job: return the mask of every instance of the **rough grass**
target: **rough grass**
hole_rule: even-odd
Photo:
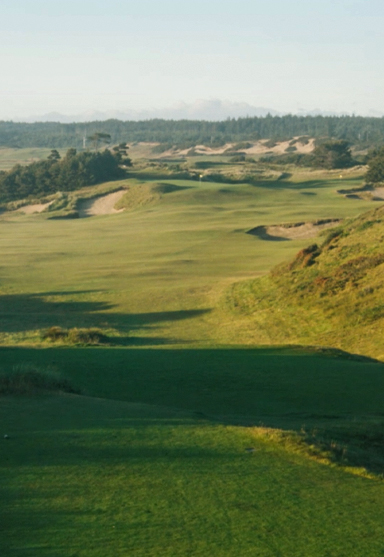
[[[236,284],[228,293],[225,302],[227,308],[235,314],[247,316],[248,328],[253,326],[255,335],[261,330],[266,331],[275,342],[315,343],[335,346],[343,349],[384,359],[384,345],[382,334],[384,319],[383,291],[384,253],[382,246],[384,235],[384,211],[382,206],[374,211],[364,214],[329,233],[323,241],[301,250],[290,263],[276,267],[270,275],[259,280]]]

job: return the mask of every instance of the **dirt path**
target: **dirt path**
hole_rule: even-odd
[[[85,217],[103,215],[118,213],[123,211],[123,209],[119,210],[115,209],[115,205],[123,196],[126,192],[126,190],[120,190],[97,198],[93,198],[86,200],[80,201],[78,204],[78,211],[81,218]]]

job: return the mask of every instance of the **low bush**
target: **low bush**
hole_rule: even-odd
[[[43,392],[63,392],[80,394],[80,391],[74,388],[67,379],[63,378],[60,374],[55,371],[48,368],[43,370],[32,364],[26,363],[22,363],[14,366],[11,372],[5,373],[0,373],[0,395],[31,395]]]
[[[107,336],[102,333],[102,331],[96,328],[80,328],[64,329],[54,325],[44,332],[42,336],[44,340],[47,340],[53,342],[62,342],[70,344],[92,345],[107,344],[109,340]]]
[[[245,154],[242,154],[240,153],[233,156],[231,156],[230,161],[232,163],[245,162],[246,158]]]

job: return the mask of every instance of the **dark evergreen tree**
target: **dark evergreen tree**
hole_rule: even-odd
[[[373,183],[384,182],[384,146],[369,153],[367,158],[368,166],[368,170],[365,177],[368,183]]]
[[[121,167],[121,158],[107,150],[95,153],[87,152],[76,153],[76,149],[70,148],[63,159],[51,158],[47,160],[36,162],[26,166],[17,165],[8,172],[0,174],[0,202],[2,203],[31,196],[36,197],[53,193],[59,191],[72,191],[87,186],[124,177],[127,173]]]
[[[322,168],[331,169],[352,167],[354,163],[348,141],[342,140],[336,140],[334,141],[328,141],[321,143],[315,147],[312,157],[313,165]]]
[[[50,155],[48,157],[49,161],[50,160],[56,161],[60,159],[61,157],[59,153],[56,149],[52,149]]]

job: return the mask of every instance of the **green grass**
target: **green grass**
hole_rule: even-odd
[[[227,332],[232,338],[261,337],[263,342],[333,345],[346,350],[384,359],[384,348],[382,329],[384,321],[383,288],[384,253],[382,246],[384,235],[384,218],[383,205],[378,208],[346,223],[320,239],[319,247],[301,251],[292,262],[276,267],[271,274],[260,279],[238,283],[232,286],[222,301],[222,322],[232,314],[238,326]]]
[[[239,343],[276,343],[247,313],[222,306],[234,283],[262,275],[306,246],[309,240],[269,242],[245,233],[258,225],[353,216],[378,205],[371,201],[345,199],[335,190],[360,184],[360,179],[352,174],[342,179],[331,173],[299,173],[286,180],[266,181],[253,185],[165,179],[155,166],[118,185],[131,188],[121,202],[126,211],[117,215],[69,220],[49,220],[55,213],[30,216],[6,212],[0,216],[0,373],[13,375],[21,364],[39,370],[53,370],[86,396],[60,395],[0,397],[1,451],[0,523],[6,534],[0,538],[0,554],[8,557],[187,556],[316,556],[355,557],[384,555],[383,412],[384,375],[383,365],[317,349],[256,347],[246,348]],[[109,347],[58,347],[43,335],[52,326],[68,331],[98,328],[108,339]],[[90,196],[112,191],[116,184],[105,184],[78,194]]]
[[[75,388],[91,396],[131,402],[159,405],[197,413],[205,418],[230,423],[260,425],[305,433],[304,440],[331,451],[334,459],[339,460],[338,451],[343,442],[346,448],[344,465],[362,466],[376,473],[381,473],[384,465],[383,443],[375,444],[383,425],[382,411],[384,386],[384,373],[382,364],[341,354],[310,349],[286,347],[277,349],[265,348],[168,349],[127,350],[123,348],[52,348],[44,350],[21,348],[2,348],[0,354],[4,368],[10,370],[21,360],[38,369],[56,369]],[[369,439],[373,433],[376,440]],[[336,447],[331,446],[336,439]]]
[[[3,461],[1,499],[3,507],[2,526],[6,533],[1,539],[2,553],[8,557],[41,556],[108,556],[117,555],[160,556],[209,555],[314,556],[333,555],[342,556],[381,555],[383,550],[384,520],[383,483],[350,474],[322,463],[297,450],[293,441],[282,443],[282,437],[262,428],[229,425],[211,422],[195,414],[154,405],[136,404],[64,395],[29,399],[2,398],[0,420],[10,439],[2,440]],[[215,398],[228,385],[211,392],[211,400]],[[178,402],[182,402],[184,391],[180,390]]]
[[[305,417],[336,414],[345,416],[370,414],[379,414],[382,410],[384,386],[384,366],[380,363],[360,362],[343,357],[339,358],[320,356],[308,349],[276,348],[161,349],[157,348],[128,350],[124,348],[101,348],[52,348],[41,350],[22,348],[1,348],[1,365],[10,367],[21,360],[31,362],[39,367],[57,366],[62,373],[84,392],[92,396],[176,407],[187,410],[193,410],[216,416],[243,416],[248,419],[276,415],[297,416],[301,420]]]
[[[1,147],[0,150],[0,170],[6,171],[10,169],[17,164],[21,164],[25,165],[39,160],[46,159],[49,155],[51,151],[50,149],[40,148],[25,148],[19,149],[15,148]],[[62,155],[67,151],[64,149],[59,149],[60,154]]]
[[[25,216],[6,212],[0,217],[1,239],[1,295],[0,340],[3,344],[40,341],[42,330],[52,326],[71,328],[99,327],[107,334],[125,338],[140,337],[149,342],[214,344],[229,341],[216,325],[215,309],[222,292],[234,281],[263,274],[279,262],[291,257],[309,241],[268,242],[245,233],[256,225],[355,215],[367,208],[375,206],[374,202],[346,199],[336,193],[341,180],[327,181],[316,180],[300,182],[267,182],[254,186],[243,184],[234,185],[188,181],[162,180],[175,189],[166,194],[158,190],[158,182],[145,185],[144,200],[118,215],[63,221],[45,220],[53,214]],[[343,182],[353,185],[358,180],[350,179]],[[101,194],[100,185],[94,192]],[[106,184],[106,192],[113,186]]]

